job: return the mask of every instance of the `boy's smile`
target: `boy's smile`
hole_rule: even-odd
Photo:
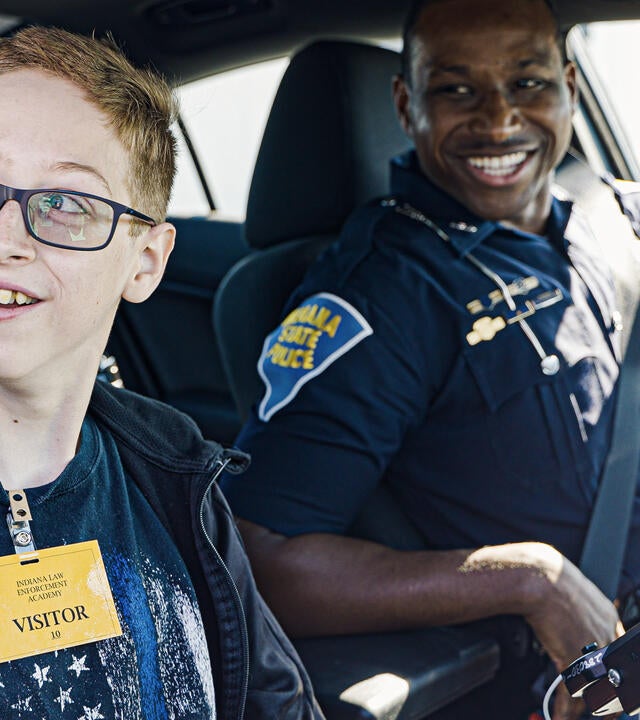
[[[38,302],[37,298],[31,297],[19,290],[14,290],[3,288],[5,289],[0,289],[0,306],[10,306],[15,305],[19,306],[28,305]]]

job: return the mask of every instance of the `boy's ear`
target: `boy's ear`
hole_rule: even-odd
[[[174,246],[176,230],[170,223],[165,222],[149,229],[141,240],[138,240],[141,244],[138,266],[126,284],[122,295],[123,299],[135,303],[143,302],[152,294],[162,278],[170,254]]]

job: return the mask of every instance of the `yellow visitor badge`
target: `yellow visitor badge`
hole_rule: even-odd
[[[97,540],[40,550],[25,554],[0,557],[0,662],[8,661],[118,636],[122,633]]]

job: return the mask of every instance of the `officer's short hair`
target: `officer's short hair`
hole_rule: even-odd
[[[409,86],[411,85],[411,46],[416,26],[423,12],[428,6],[445,0],[412,0],[412,1],[404,21],[402,34],[403,44],[401,55],[401,71],[402,75]],[[552,13],[556,26],[556,41],[561,53],[562,60],[566,63],[566,54],[564,38],[560,30],[556,11],[553,0],[543,0]]]

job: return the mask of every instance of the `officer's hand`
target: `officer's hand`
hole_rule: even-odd
[[[584,576],[576,566],[551,547],[545,545],[540,548],[540,575],[532,594],[530,607],[525,615],[539,641],[559,672],[565,669],[574,660],[582,654],[584,646],[594,641],[602,648],[625,632],[614,604],[589,580]],[[577,718],[584,709],[584,704],[570,698],[562,683],[557,691],[553,719]]]

